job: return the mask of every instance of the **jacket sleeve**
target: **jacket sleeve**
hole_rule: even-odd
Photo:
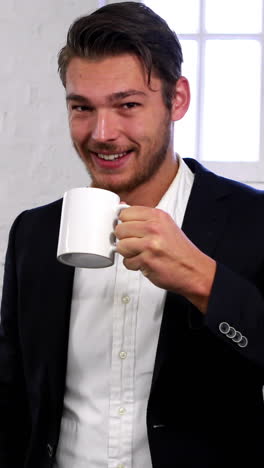
[[[16,220],[11,228],[5,264],[3,292],[2,296],[1,311],[0,338],[0,464],[1,468],[21,468],[24,464],[26,448],[28,441],[30,427],[29,422],[28,404],[26,394],[25,383],[23,373],[23,357],[20,350],[17,316],[18,315],[17,306],[18,291],[15,258],[15,235],[21,214]]]
[[[258,365],[264,367],[264,300],[262,287],[234,272],[230,269],[220,263],[217,267],[215,278],[209,302],[207,314],[205,320],[205,325],[215,334],[238,352]]]

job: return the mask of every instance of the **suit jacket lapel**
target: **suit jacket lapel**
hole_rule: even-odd
[[[182,230],[191,241],[201,250],[209,256],[214,257],[214,253],[218,242],[225,228],[228,215],[228,199],[230,196],[230,190],[224,182],[224,179],[219,177],[203,168],[196,160],[184,160],[195,174],[195,178],[183,221]],[[171,317],[175,317],[179,324],[179,328],[187,323],[189,317],[183,316],[180,312],[183,307],[183,302],[186,306],[187,301],[173,292],[168,292],[165,304],[158,345],[156,358],[153,375],[152,388],[155,384],[167,353],[168,348],[167,331],[170,326]],[[194,323],[198,323],[198,327],[202,326],[203,317],[194,307],[190,307],[188,311],[190,315],[189,320]],[[177,307],[180,313],[177,314]]]
[[[43,314],[46,318],[46,339],[45,348],[49,389],[52,416],[60,419],[60,412],[62,408],[65,383],[69,329],[70,316],[74,269],[59,262],[56,257],[61,210],[62,203],[57,202],[49,212],[49,217],[48,234],[45,238],[45,242],[47,246],[45,260],[45,267],[43,281],[47,293],[40,306],[43,310]]]
[[[58,264],[55,268],[56,282],[54,277],[50,278],[52,293],[53,313],[51,318],[50,327],[50,335],[49,340],[50,344],[48,366],[48,373],[50,385],[51,402],[53,410],[56,416],[60,417],[60,413],[62,408],[65,385],[69,331],[72,292],[74,268]]]
[[[227,200],[230,195],[230,188],[226,186],[223,179],[208,171],[195,161],[191,160],[186,160],[187,163],[195,173],[195,177],[193,187],[190,196],[182,226],[182,230],[191,241],[200,249],[208,255],[213,256],[218,240],[220,239],[225,228],[228,212],[228,205]]]

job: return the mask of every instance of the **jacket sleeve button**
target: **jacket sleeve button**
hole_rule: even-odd
[[[246,337],[244,336],[242,336],[242,338],[240,342],[238,344],[239,347],[244,348],[248,345],[248,341]]]
[[[243,338],[242,334],[238,331],[236,331],[236,335],[231,339],[236,343],[239,343],[242,339]]]
[[[229,332],[230,328],[229,324],[226,322],[221,322],[219,326],[219,329],[221,333],[226,335]]]
[[[232,339],[234,338],[236,334],[236,330],[232,327],[230,327],[230,329],[228,333],[227,332],[226,336]]]

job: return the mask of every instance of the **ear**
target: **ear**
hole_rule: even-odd
[[[174,95],[172,99],[171,118],[172,121],[176,121],[181,119],[185,114],[187,111],[189,107],[190,101],[190,88],[188,80],[185,77],[181,76],[177,81],[175,87],[175,91]]]

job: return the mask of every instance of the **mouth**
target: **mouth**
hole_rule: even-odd
[[[129,160],[134,150],[131,150],[133,149],[118,153],[102,152],[98,152],[90,151],[91,156],[97,167],[102,169],[109,170],[115,170],[123,168]]]
[[[99,153],[93,152],[94,155],[100,159],[107,161],[113,161],[122,158],[131,152],[133,150],[131,150],[120,153],[111,153],[113,154],[105,153]]]
[[[127,152],[122,152],[124,153],[111,154],[105,155],[107,154],[97,153],[97,157],[103,160],[107,161],[111,161],[119,159],[127,155],[129,153]]]

